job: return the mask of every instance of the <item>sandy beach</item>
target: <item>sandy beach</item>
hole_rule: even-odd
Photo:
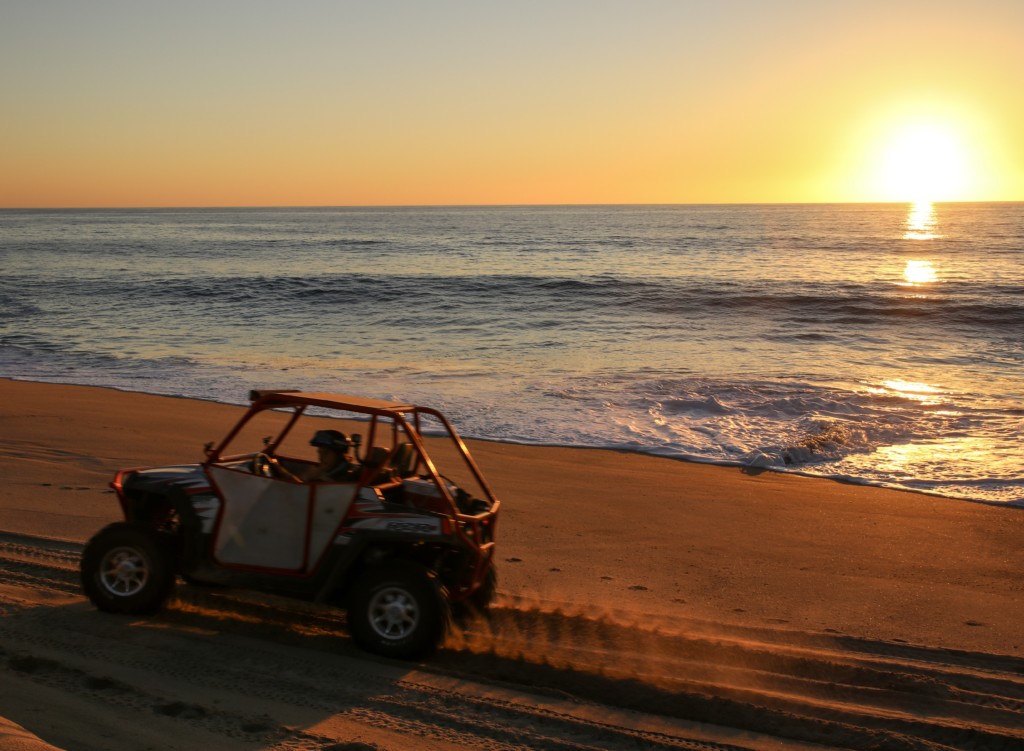
[[[499,593],[494,622],[455,633],[434,659],[410,666],[369,658],[350,644],[340,620],[258,599],[180,589],[179,600],[165,614],[140,622],[96,613],[76,588],[76,550],[97,530],[120,515],[107,483],[119,467],[197,462],[204,443],[219,438],[240,414],[241,407],[96,388],[1,381],[0,536],[3,546],[0,714],[62,749],[222,749],[635,748],[687,747],[681,738],[715,747],[1010,748],[1024,743],[1024,608],[1017,552],[1024,546],[1024,511],[770,472],[759,473],[605,450],[537,447],[470,441],[472,451],[503,505],[498,533]]]

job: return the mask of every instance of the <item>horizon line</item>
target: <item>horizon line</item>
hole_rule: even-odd
[[[842,205],[876,206],[911,205],[922,203],[945,205],[1009,204],[1024,203],[1024,199],[1007,199],[1003,200],[965,200],[831,201],[770,201],[642,202],[592,203],[507,203],[417,204],[293,204],[153,205],[83,206],[0,206],[0,211],[106,211],[143,210],[236,210],[243,209],[258,210],[281,209],[428,209],[485,208],[581,208],[626,207],[713,206],[837,206]]]

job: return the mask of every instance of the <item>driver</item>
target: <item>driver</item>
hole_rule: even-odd
[[[319,430],[313,436],[309,444],[317,448],[318,456],[318,464],[303,468],[297,474],[304,482],[340,482],[354,480],[358,475],[359,469],[350,450],[353,444],[345,434],[336,430]]]

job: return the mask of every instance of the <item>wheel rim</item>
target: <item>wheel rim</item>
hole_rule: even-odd
[[[418,604],[415,599],[404,589],[392,586],[384,588],[375,593],[369,604],[368,612],[370,625],[379,636],[391,640],[401,639],[410,635],[415,629],[419,621],[420,614]]]
[[[147,558],[138,550],[131,547],[118,547],[111,550],[103,557],[99,572],[99,580],[101,585],[109,594],[119,597],[123,597],[135,595],[145,587],[149,577],[149,568]]]

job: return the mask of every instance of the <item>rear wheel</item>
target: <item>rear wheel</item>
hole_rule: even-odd
[[[446,633],[449,619],[448,601],[436,579],[420,564],[410,561],[402,561],[387,564],[369,571],[353,590],[348,615],[349,628],[355,641],[364,649],[388,657],[410,659],[435,649]]]
[[[175,581],[173,545],[169,536],[143,523],[122,522],[110,525],[98,532],[86,545],[81,559],[81,581],[84,592],[96,607],[107,612],[134,614],[150,614],[158,611],[172,593]]]

